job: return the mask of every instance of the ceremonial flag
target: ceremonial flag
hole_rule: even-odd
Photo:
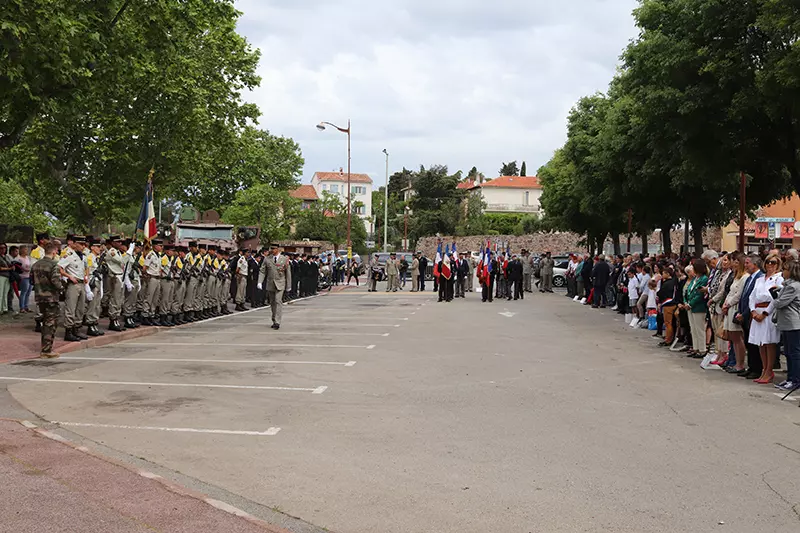
[[[434,264],[433,273],[436,278],[438,278],[440,273],[439,272],[439,265],[442,260],[442,246],[440,241],[437,246],[437,250],[435,259]]]
[[[456,247],[456,243],[454,241],[453,244],[452,256],[457,260],[458,258]]]
[[[447,279],[451,278],[451,273],[449,263],[450,263],[449,258],[450,258],[449,245],[446,245],[445,249],[445,253],[442,258],[440,275]]]
[[[145,240],[150,240],[157,235],[157,227],[153,199],[153,189],[152,178],[154,171],[151,169],[146,187],[144,196],[136,226],[136,231],[143,231]]]

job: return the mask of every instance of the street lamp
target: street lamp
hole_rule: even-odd
[[[347,149],[348,153],[347,160],[347,240],[348,267],[352,256],[351,229],[351,145],[351,141],[350,132],[351,134],[350,120],[348,120],[347,128],[342,128],[332,123],[323,121],[319,123],[316,127],[319,131],[324,131],[327,125],[332,127],[343,133],[347,133]]]
[[[411,212],[410,206],[405,206],[404,211],[404,247],[404,251],[408,251],[409,245],[407,236],[408,232],[408,217]]]
[[[384,252],[388,252],[388,195],[389,173],[389,155],[387,150],[383,148],[383,152],[386,156],[386,173],[385,192],[384,215],[384,247],[383,245]]]

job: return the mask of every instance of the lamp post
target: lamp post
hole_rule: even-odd
[[[386,252],[388,251],[388,194],[389,172],[389,155],[387,150],[383,148],[383,152],[386,157],[386,174],[385,191],[384,214],[384,242],[383,251]]]
[[[347,262],[349,267],[352,256],[351,229],[351,154],[351,131],[350,120],[348,120],[347,128],[342,128],[332,123],[323,121],[316,126],[318,130],[323,131],[326,129],[326,125],[328,125],[347,135],[347,215]]]
[[[409,206],[405,206],[404,213],[404,243],[403,241],[404,247],[404,251],[407,252],[408,250],[408,241],[407,237],[408,223],[408,218],[410,211]]]

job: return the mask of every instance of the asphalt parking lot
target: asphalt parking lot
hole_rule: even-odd
[[[297,303],[286,309],[281,331],[271,331],[268,310],[257,310],[168,331],[121,344],[69,354],[58,360],[4,366],[2,378],[16,400],[60,431],[165,469],[184,482],[194,480],[251,506],[248,511],[286,518],[280,525],[294,531],[381,532],[550,531],[676,531],[795,532],[800,522],[800,410],[795,402],[780,402],[773,391],[700,370],[694,362],[656,350],[646,332],[630,332],[611,311],[592,311],[561,296],[534,294],[522,301],[481,304],[476,293],[451,303],[436,303],[434,293],[367,293],[361,288]]]

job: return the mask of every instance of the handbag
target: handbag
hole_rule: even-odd
[[[725,341],[729,341],[729,335],[728,331],[723,328],[721,328],[716,332],[716,336],[721,339]]]

